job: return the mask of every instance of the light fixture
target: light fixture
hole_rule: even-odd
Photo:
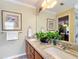
[[[53,8],[57,3],[57,1],[55,0],[44,0],[41,6],[42,6],[42,9],[51,8]]]
[[[53,8],[57,3],[59,1],[55,0],[43,0],[43,2],[42,2],[40,7],[37,8],[37,14],[38,14],[43,11],[47,9]]]

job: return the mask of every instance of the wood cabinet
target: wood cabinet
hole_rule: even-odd
[[[27,55],[27,59],[44,59],[35,49],[31,46],[29,42],[26,41],[26,49],[25,50]]]
[[[35,59],[43,59],[41,55],[36,51],[35,52]]]
[[[30,59],[34,59],[34,50],[28,42],[26,42],[26,51],[25,49],[27,56],[27,58]]]

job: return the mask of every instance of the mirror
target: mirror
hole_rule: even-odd
[[[60,33],[61,36],[62,34],[62,39],[65,41],[75,43],[77,43],[78,37],[78,29],[77,31],[78,27],[78,22],[77,13],[78,15],[77,11],[78,13],[77,9],[78,11],[77,5],[78,3],[77,2],[79,1],[75,0],[58,0],[57,4],[52,8],[48,8],[44,10],[40,11],[40,12],[37,16],[36,22],[37,26],[36,24],[37,30],[37,32],[42,31],[42,30],[46,32],[47,31],[51,31],[47,29],[49,28],[50,29],[51,27],[52,31],[59,31]],[[50,19],[51,19],[51,22],[47,20]],[[50,26],[47,25],[50,24]],[[69,3],[70,2],[72,3]]]
[[[61,35],[61,39],[67,41],[69,41],[69,15],[65,16],[58,18],[58,26],[59,34]]]

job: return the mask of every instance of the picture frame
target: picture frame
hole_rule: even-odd
[[[2,30],[5,31],[21,31],[22,29],[22,14],[20,13],[15,12],[11,11],[1,10],[2,23]]]
[[[47,21],[47,31],[54,31],[55,20],[53,19],[48,18]]]

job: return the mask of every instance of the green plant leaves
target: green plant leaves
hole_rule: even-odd
[[[37,38],[40,39],[47,39],[47,37],[46,33],[42,32],[37,32],[39,33],[36,33]]]
[[[40,32],[36,33],[36,35],[37,39],[44,40],[48,40],[48,41],[52,39],[60,39],[61,37],[59,34],[59,32]]]
[[[56,39],[60,40],[61,39],[61,35],[59,35],[59,32],[55,32],[54,35],[54,39]]]
[[[50,40],[54,38],[54,32],[49,32],[45,33],[47,34],[47,39]]]

